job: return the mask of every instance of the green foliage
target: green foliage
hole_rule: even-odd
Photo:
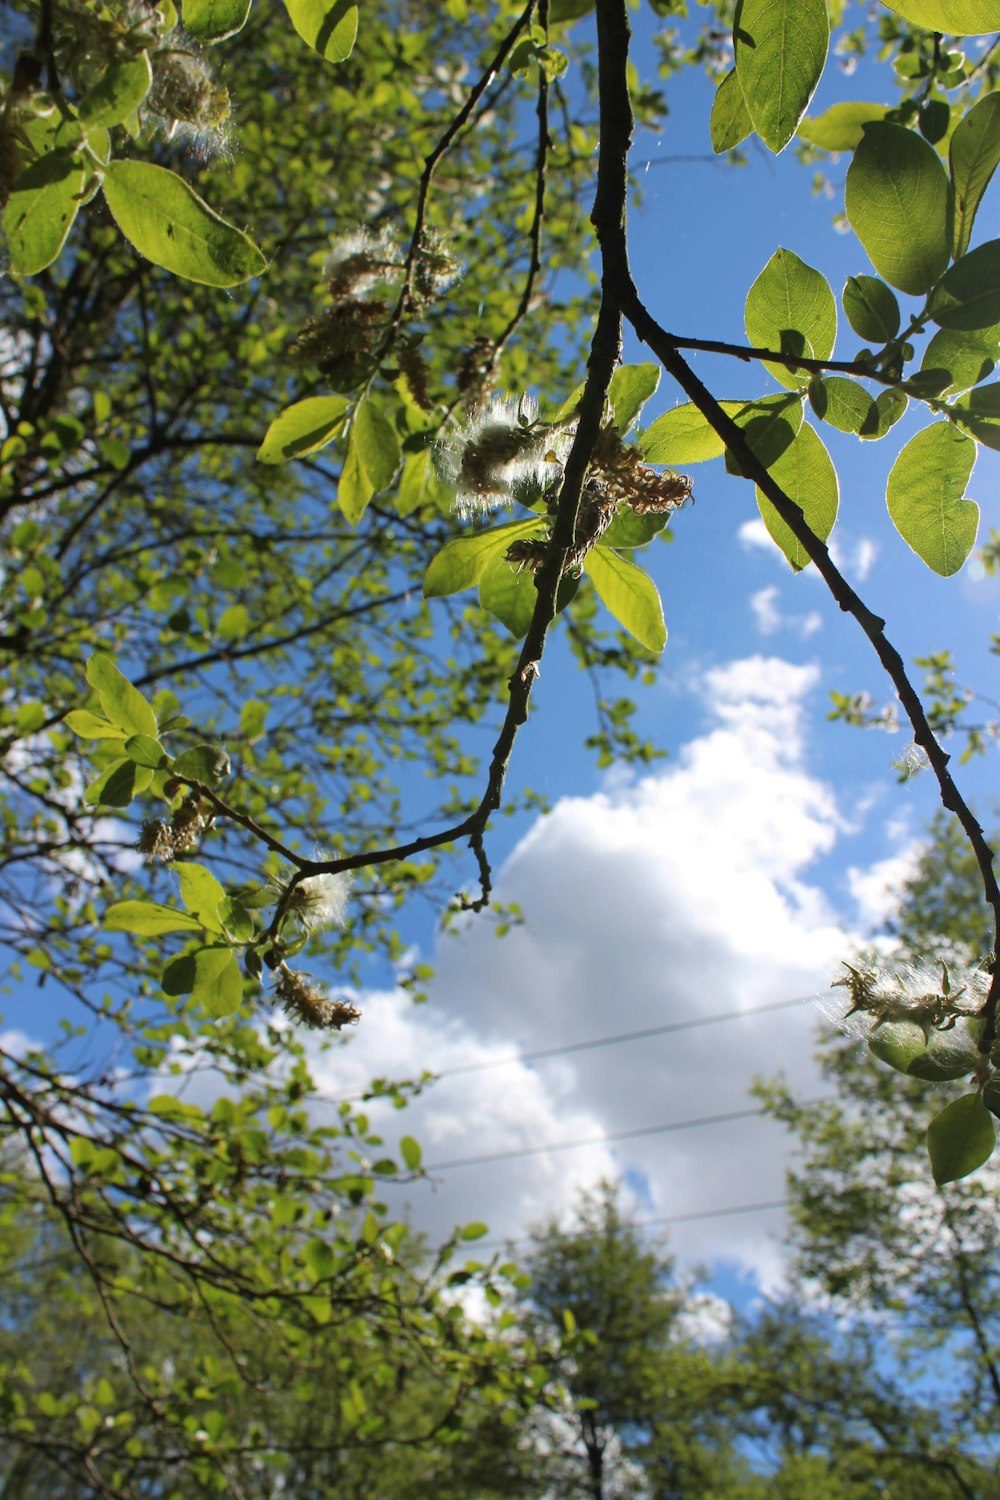
[[[898,456],[889,477],[887,487],[887,503],[894,525],[913,550],[936,572],[947,577],[959,571],[974,546],[978,528],[979,508],[974,502],[962,498],[975,461],[975,445],[947,422],[927,427],[908,442]]]
[[[951,194],[947,175],[935,151],[910,130],[882,121],[866,125],[847,174],[846,209],[849,221],[876,269],[890,285],[910,294],[927,293],[945,270],[949,259]]]
[[[771,151],[780,152],[793,137],[823,71],[829,43],[829,22],[825,0],[738,0],[733,25],[736,73],[753,127]]]

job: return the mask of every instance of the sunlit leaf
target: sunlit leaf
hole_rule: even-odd
[[[335,63],[347,60],[353,49],[358,31],[358,7],[350,0],[333,0],[332,4],[324,0],[284,0],[295,29],[307,44],[329,62]]]
[[[738,0],[733,30],[736,71],[754,128],[771,151],[780,152],[793,137],[823,71],[829,42],[829,25],[826,0]]]
[[[947,266],[950,252],[950,184],[939,157],[930,145],[913,132],[895,124],[875,122],[864,127],[863,138],[854,155],[847,175],[845,204],[848,218],[878,273],[893,286],[913,295],[927,292]]]
[[[657,589],[650,576],[635,564],[604,548],[597,547],[587,555],[585,570],[602,602],[622,627],[651,652],[663,651],[667,637],[662,605]]]
[[[975,444],[948,422],[938,422],[920,432],[905,445],[890,473],[887,486],[888,512],[901,536],[933,571],[947,578],[960,570],[974,545],[979,521],[979,506],[963,497],[976,457]]]
[[[789,498],[798,505],[810,530],[820,540],[825,542],[833,529],[839,505],[839,485],[835,468],[824,445],[814,429],[804,422],[793,443],[770,467],[769,473]],[[809,555],[760,489],[756,487],[758,506],[768,531],[796,572],[810,563]]]
[[[967,1176],[988,1160],[996,1147],[996,1133],[991,1116],[977,1093],[971,1093],[954,1100],[935,1116],[927,1130],[927,1146],[935,1182],[940,1186]]]
[[[835,299],[826,279],[788,249],[777,249],[751,287],[746,300],[745,322],[748,339],[752,345],[794,355],[799,354],[823,360],[828,359],[834,347],[837,323]],[[793,389],[806,385],[809,373],[766,361],[764,366],[780,384]]]

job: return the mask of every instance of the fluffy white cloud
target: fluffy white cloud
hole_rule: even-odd
[[[373,1076],[415,1075],[427,1067],[443,1075],[404,1115],[380,1114],[388,1139],[404,1130],[420,1138],[432,1180],[403,1192],[416,1221],[437,1235],[463,1219],[486,1220],[493,1238],[516,1237],[539,1216],[570,1213],[579,1187],[613,1173],[640,1185],[646,1218],[680,1217],[782,1198],[787,1145],[781,1129],[755,1117],[688,1126],[686,1121],[751,1112],[750,1078],[784,1068],[804,1096],[818,1088],[810,1056],[815,1012],[807,997],[826,989],[851,940],[809,870],[845,829],[830,790],[804,769],[803,701],[817,684],[817,669],[757,656],[706,673],[703,699],[715,722],[662,773],[617,781],[595,796],[566,798],[532,826],[498,874],[498,899],[520,903],[525,922],[500,942],[486,919],[473,919],[441,943],[431,1003],[416,1009],[391,992],[363,998],[364,1021],[349,1045],[322,1064],[328,1089],[343,1092]],[[729,1260],[771,1282],[780,1274],[780,1211],[683,1220],[670,1233],[681,1259]],[[531,1052],[676,1024],[683,1029],[529,1061],[506,1061],[514,1051]],[[753,1014],[754,1008],[801,997],[801,1005]]]
[[[779,589],[772,585],[756,592],[751,596],[750,604],[758,630],[764,635],[773,634],[783,629],[793,631],[802,639],[808,638],[822,627],[822,617],[818,611],[811,611],[804,615],[784,614],[778,606]]]

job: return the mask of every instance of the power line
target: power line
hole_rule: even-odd
[[[746,1008],[727,1011],[591,1039],[512,1053],[507,1056],[454,1065],[435,1072],[429,1081],[521,1063],[531,1062],[655,1037],[805,1005],[813,1001],[816,996],[807,995]],[[369,1091],[362,1094],[339,1094],[325,1097],[332,1103],[370,1101],[373,1097]]]
[[[642,1029],[544,1048],[518,1052],[505,1057],[461,1064],[439,1070],[434,1076],[439,1079],[460,1074],[487,1070],[502,1066],[539,1060],[545,1058],[590,1050],[730,1021],[757,1014],[802,1006],[812,1000],[814,996],[802,996],[749,1008],[732,1010]]]
[[[721,1217],[778,1210],[788,1207],[788,1198],[782,1198],[726,1207],[682,1212],[669,1215],[627,1221],[626,1228],[644,1229]],[[477,1248],[486,1249],[502,1248],[529,1242],[536,1237],[525,1234],[501,1240],[482,1240],[476,1242]],[[599,1236],[602,1230],[560,1231],[560,1239],[582,1239]]]
[[[765,1112],[761,1107],[696,1117],[562,1142],[552,1142],[453,1159],[426,1165],[425,1172],[430,1173],[468,1166],[481,1165],[555,1151],[569,1150],[591,1145],[601,1145],[628,1139],[670,1133],[703,1126],[762,1117]],[[809,1106],[821,1100],[800,1101],[802,1106]]]

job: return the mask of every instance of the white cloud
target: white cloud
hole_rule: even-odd
[[[854,582],[862,582],[869,576],[879,554],[879,545],[874,539],[864,536],[855,540],[846,538],[839,530],[828,542],[830,554],[838,569]],[[776,561],[784,562],[783,554],[771,537],[762,519],[758,517],[742,522],[736,531],[737,539],[742,548],[747,551],[758,549],[770,553]],[[814,568],[805,569],[804,576],[819,578]]]
[[[847,877],[849,891],[856,904],[856,920],[865,932],[872,932],[881,927],[896,908],[899,890],[904,883],[914,875],[924,844],[919,840],[914,840],[906,848],[875,863],[866,869],[850,866]]]
[[[787,1144],[781,1129],[756,1117],[685,1126],[683,1122],[752,1110],[749,1078],[784,1068],[802,1095],[818,1088],[810,1053],[816,1011],[809,1002],[756,1015],[753,1008],[824,991],[852,943],[809,870],[845,830],[832,793],[804,767],[803,700],[817,686],[818,670],[758,655],[706,673],[703,696],[715,723],[660,774],[613,782],[597,796],[565,798],[531,827],[497,875],[498,898],[521,904],[526,922],[499,942],[487,921],[470,918],[457,935],[442,940],[431,1002],[416,1009],[391,992],[363,998],[364,1019],[348,1046],[318,1063],[331,1092],[362,1085],[371,1076],[414,1075],[582,1041],[740,1011],[739,1018],[553,1057],[444,1076],[402,1115],[374,1109],[387,1137],[406,1131],[422,1140],[427,1165],[514,1151],[525,1154],[442,1170],[401,1193],[418,1223],[435,1235],[468,1218],[488,1221],[492,1239],[518,1236],[537,1217],[569,1210],[580,1187],[611,1173],[645,1184],[646,1217],[670,1218],[782,1198]],[[781,1275],[780,1212],[687,1219],[669,1232],[680,1257],[732,1260],[773,1286]],[[576,1149],[546,1150],[546,1144],[589,1141]]]
[[[811,611],[805,615],[783,614],[777,604],[779,593],[778,587],[773,585],[758,591],[751,596],[750,605],[759,631],[766,635],[773,634],[781,630],[789,630],[804,639],[812,635],[822,627],[822,617],[818,611]]]

